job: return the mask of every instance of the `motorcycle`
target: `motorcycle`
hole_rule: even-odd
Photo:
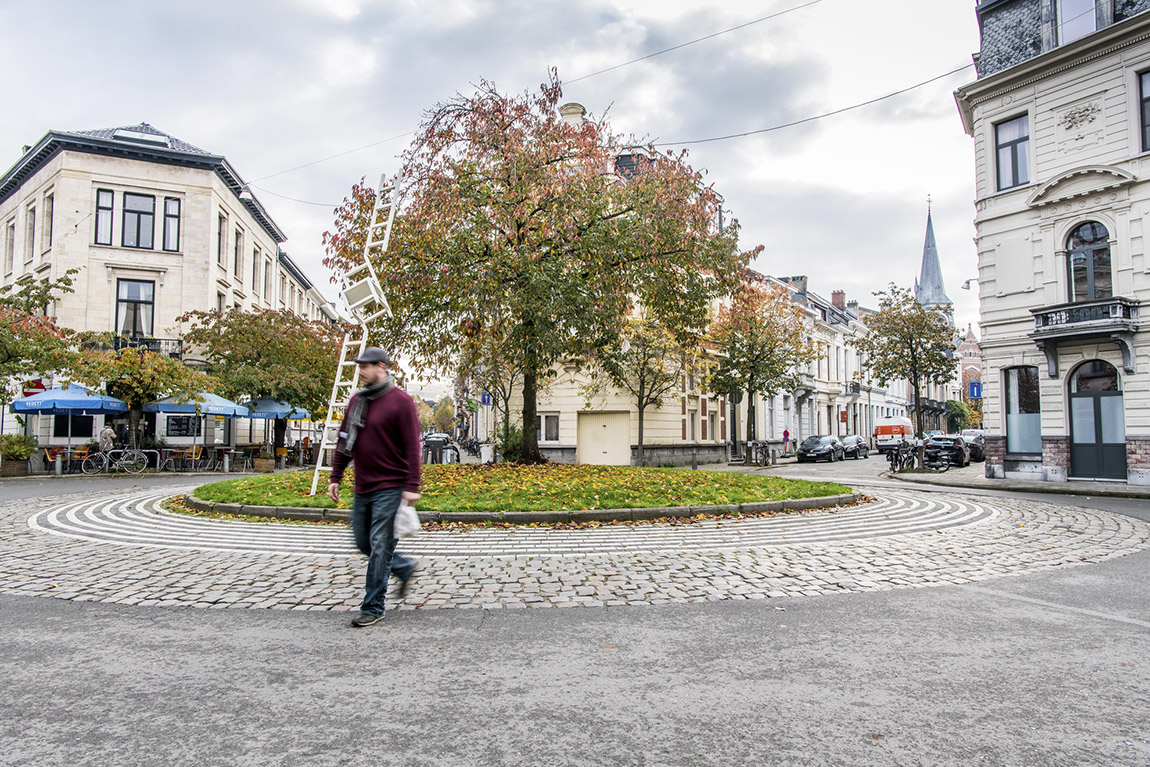
[[[950,467],[951,463],[948,457],[940,450],[931,450],[924,453],[924,466],[929,469],[940,472],[946,472]]]

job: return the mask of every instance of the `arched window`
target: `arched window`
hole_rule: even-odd
[[[1070,393],[1107,392],[1119,391],[1119,378],[1117,369],[1113,365],[1101,360],[1093,360],[1082,364],[1076,370],[1070,380]]]
[[[1067,242],[1067,252],[1070,301],[1085,301],[1112,297],[1112,284],[1111,259],[1108,230],[1099,222],[1086,222],[1077,227],[1069,236]]]

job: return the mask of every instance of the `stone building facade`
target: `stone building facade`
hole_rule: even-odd
[[[334,321],[337,315],[281,246],[287,238],[227,160],[145,124],[117,128],[75,132],[49,131],[0,177],[0,285],[58,277],[75,268],[73,292],[62,295],[47,311],[63,326],[78,331],[113,332],[117,347],[143,346],[196,364],[195,350],[183,348],[178,317],[191,310],[281,308],[312,319]]]
[[[1092,479],[1150,484],[1147,444],[1150,439],[1150,336],[1139,319],[1141,301],[1150,298],[1150,264],[1145,239],[1150,212],[1150,78],[1150,3],[1145,0],[984,0],[976,6],[982,32],[978,79],[956,92],[960,115],[975,147],[976,219],[982,334],[984,418],[987,440],[987,476],[1051,480]]]

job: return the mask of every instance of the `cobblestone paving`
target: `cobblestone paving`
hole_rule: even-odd
[[[421,572],[399,609],[511,609],[652,604],[803,596],[968,582],[1106,560],[1150,547],[1150,525],[1128,517],[1033,501],[919,494],[910,489],[883,492],[875,502],[856,507],[769,518],[732,519],[684,525],[607,526],[583,530],[479,529],[468,531],[426,531],[401,548],[420,559]],[[168,514],[158,509],[155,492],[129,497],[102,495],[44,500],[35,509],[20,501],[0,505],[0,593],[123,604],[314,610],[353,609],[360,601],[364,563],[343,529],[213,520]]]

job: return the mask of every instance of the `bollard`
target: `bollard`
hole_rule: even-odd
[[[778,458],[778,454],[777,449],[771,449],[771,465],[777,465]]]
[[[58,477],[62,475],[62,454],[58,452],[54,455],[55,469],[55,473]]]

